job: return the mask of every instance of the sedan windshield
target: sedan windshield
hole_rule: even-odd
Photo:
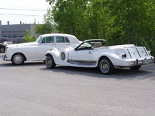
[[[40,43],[41,39],[42,41],[42,36],[39,36],[36,41],[38,43]]]

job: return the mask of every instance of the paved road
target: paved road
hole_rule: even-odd
[[[58,66],[54,69],[46,69],[45,65],[41,62],[27,62],[23,65],[19,66],[15,66],[8,62],[2,61],[1,56],[3,54],[0,54],[0,116],[154,116],[155,114],[155,64],[142,67],[139,71],[132,71],[127,68],[123,69],[117,69],[113,75],[102,75],[98,69],[78,68],[66,67]]]

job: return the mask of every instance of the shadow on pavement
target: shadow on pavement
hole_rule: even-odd
[[[43,65],[41,66],[45,65],[42,61],[38,62],[34,61],[36,62],[25,62],[24,64],[20,65],[14,65],[9,61],[10,62],[6,61],[5,63],[0,63],[0,67],[19,67],[32,66],[39,66]]]
[[[154,75],[153,72],[143,69],[142,69],[135,71],[131,70],[128,68],[115,69],[114,73],[109,75],[105,75],[100,72],[99,68],[82,68],[62,66],[57,66],[53,69],[47,69],[46,67],[39,70],[50,71],[52,72],[50,73],[54,72],[58,72],[62,73],[71,74],[74,76],[75,75],[79,75],[80,77],[80,75],[93,77],[100,78],[111,78],[122,79],[126,78],[130,79],[138,77],[142,77],[147,78],[152,75]]]

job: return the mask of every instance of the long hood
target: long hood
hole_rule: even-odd
[[[24,47],[30,46],[34,46],[39,44],[36,42],[31,42],[27,43],[15,44],[8,45],[9,48],[19,47],[23,47],[26,46]]]

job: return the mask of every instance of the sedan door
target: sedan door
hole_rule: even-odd
[[[44,60],[45,58],[45,53],[50,49],[54,48],[55,46],[55,41],[54,36],[49,36],[51,37],[44,37],[40,43],[39,45],[38,43],[37,52],[37,58],[40,60]]]
[[[56,47],[59,51],[64,47],[66,47],[70,45],[70,42],[68,38],[66,37],[60,36],[56,36]]]

